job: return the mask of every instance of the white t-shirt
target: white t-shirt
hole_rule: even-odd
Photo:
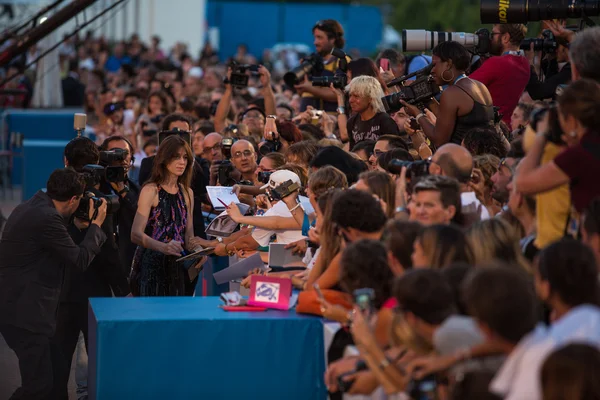
[[[263,247],[269,244],[271,236],[275,234],[277,238],[277,243],[283,244],[287,244],[306,239],[302,234],[300,226],[297,230],[268,230],[260,228],[255,228],[252,234],[253,239]],[[284,201],[279,201],[263,215],[264,217],[273,216],[286,217],[288,218],[293,216]]]
[[[490,215],[487,209],[477,198],[475,192],[465,192],[461,194],[461,202],[462,210],[463,214],[468,213],[474,212],[476,210],[478,211],[480,216],[480,220],[490,219]]]
[[[582,305],[574,308],[531,341],[525,346],[518,345],[491,383],[490,390],[505,397],[505,400],[542,400],[542,393],[540,375],[543,364],[548,355],[558,348],[570,343],[585,343],[600,347],[600,308],[590,305]]]

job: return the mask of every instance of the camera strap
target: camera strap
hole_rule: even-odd
[[[525,54],[523,50],[514,51],[512,50],[510,51],[504,52],[503,55],[523,56],[525,56]]]

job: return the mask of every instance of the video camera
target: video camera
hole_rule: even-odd
[[[522,41],[520,45],[520,49],[527,51],[531,49],[531,45],[533,42],[533,51],[540,51],[547,54],[550,53],[555,53],[558,47],[559,43],[550,30],[544,30],[542,33],[542,38],[527,38]]]
[[[287,86],[292,87],[302,82],[305,76],[318,75],[324,70],[324,66],[322,57],[318,53],[314,53],[304,58],[299,66],[286,73],[283,78]]]
[[[402,50],[406,52],[419,51],[430,51],[440,43],[448,41],[453,41],[457,42],[475,54],[484,55],[489,53],[491,46],[491,38],[489,30],[482,28],[473,33],[457,32],[444,32],[421,30],[402,30]]]
[[[244,64],[240,64],[233,60],[228,65],[231,70],[230,78],[228,82],[233,86],[242,88],[248,86],[249,76],[246,72],[250,71],[251,74],[258,75],[259,65]]]
[[[406,75],[399,78],[395,79],[388,83],[387,87],[400,86],[398,91],[389,95],[385,96],[381,99],[385,108],[386,112],[391,113],[400,110],[403,106],[400,101],[403,100],[409,104],[414,105],[422,109],[425,107],[425,103],[435,96],[440,93],[440,87],[434,81],[430,75],[433,65],[430,65],[411,74]],[[417,79],[409,85],[405,86],[405,82],[409,79],[415,77]]]
[[[333,76],[311,77],[312,86],[321,87],[330,87],[331,84],[333,84],[334,88],[340,89],[344,89],[347,84],[347,69],[348,65],[346,58],[346,53],[340,49],[334,48],[331,53],[331,54],[339,59],[338,64],[338,68],[335,72]]]
[[[600,15],[600,0],[481,0],[480,7],[480,14],[481,22],[485,24],[508,23],[523,23],[546,20],[561,19],[583,19],[589,24],[594,24],[589,18]]]
[[[119,210],[119,197],[116,195],[103,195],[98,197],[88,189],[94,187],[103,181],[112,182],[125,182],[125,177],[124,167],[104,167],[100,165],[89,164],[83,167],[82,175],[84,179],[87,188],[74,215],[77,218],[86,221],[90,221],[95,218],[97,211],[101,204],[101,199],[104,198],[107,203],[107,214],[111,214]],[[89,199],[93,200],[96,212],[90,220],[89,216]]]
[[[282,200],[294,192],[300,190],[300,184],[296,183],[291,180],[287,180],[281,184],[276,187],[272,189],[267,188],[266,192],[267,196],[271,202],[278,201]]]

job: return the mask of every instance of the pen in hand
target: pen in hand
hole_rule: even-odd
[[[230,209],[229,208],[221,199],[217,198],[217,199],[226,209]]]

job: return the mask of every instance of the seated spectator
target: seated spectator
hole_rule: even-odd
[[[534,271],[537,295],[553,310],[553,323],[544,335],[533,340],[521,349],[514,349],[515,359],[511,359],[512,354],[498,373],[491,385],[491,390],[505,398],[542,400],[540,373],[544,359],[555,347],[577,340],[587,342],[596,346],[600,345],[600,332],[598,328],[600,321],[600,309],[597,305],[598,301],[598,293],[597,269],[594,255],[588,247],[572,239],[564,239],[549,246],[540,253],[539,262]],[[513,292],[514,288],[509,293]]]
[[[507,154],[508,150],[505,144],[505,140],[502,139],[494,127],[491,126],[487,127],[480,127],[469,130],[464,137],[462,141],[461,146],[465,148],[474,156],[490,154],[503,159]]]
[[[378,171],[369,171],[361,174],[357,183],[352,187],[355,189],[367,192],[377,197],[382,202],[382,206],[384,206],[384,210],[388,218],[393,218],[395,201],[395,181],[389,176],[391,175]]]
[[[377,139],[373,151],[372,156],[368,160],[370,164],[370,168],[371,170],[375,169],[377,163],[377,159],[383,154],[392,150],[397,149],[403,149],[408,152],[409,148],[404,139],[399,136],[393,135],[383,135]]]
[[[457,180],[460,184],[461,196],[461,211],[465,219],[464,221],[467,226],[477,221],[491,218],[489,212],[481,203],[470,185],[473,169],[473,159],[471,154],[464,148],[453,143],[449,143],[439,148],[431,159],[431,163],[429,169],[430,174],[435,175],[442,175],[451,177]]]
[[[600,196],[592,201],[588,207],[584,212],[582,220],[582,241],[590,247],[594,251],[597,261],[600,273]]]
[[[523,271],[530,272],[531,268],[530,264],[525,258],[521,250],[520,239],[514,229],[505,221],[501,219],[490,219],[473,224],[469,229],[467,233],[467,238],[473,253],[473,263],[476,265],[483,265],[491,263],[496,260],[512,266],[519,266]]]
[[[556,350],[548,356],[544,362],[541,372],[542,396],[543,400],[566,399],[576,399],[581,400],[589,398],[600,398],[600,388],[598,384],[597,371],[600,370],[600,352],[596,346],[580,343],[573,343]]]
[[[424,225],[445,224],[449,224],[453,222],[459,223],[461,219],[460,208],[460,199],[459,186],[456,180],[451,178],[431,175],[421,178],[414,186],[411,199],[408,208],[410,212],[410,220],[419,222]]]
[[[257,172],[272,172],[276,170],[285,164],[286,160],[284,156],[280,153],[273,152],[275,153],[269,153],[263,156],[260,161],[257,167]]]
[[[490,216],[494,216],[500,212],[502,205],[492,198],[491,194],[493,187],[493,182],[491,178],[496,174],[500,161],[499,157],[487,154],[485,155],[475,156],[473,159],[474,166],[472,179],[470,184],[477,196],[477,197],[487,209]]]
[[[373,153],[375,144],[377,142],[370,140],[365,140],[355,145],[351,150],[354,154],[358,155],[361,160],[367,164],[369,163],[370,158]]]
[[[414,242],[414,250],[412,256],[412,263],[414,268],[422,268],[441,269],[457,262],[471,262],[473,258],[469,243],[466,236],[462,230],[452,225],[433,225],[424,228]]]
[[[349,137],[349,148],[353,148],[358,143],[364,140],[377,140],[381,135],[390,134],[400,135],[399,129],[395,122],[385,111],[381,99],[384,95],[380,82],[374,77],[362,75],[353,79],[348,86],[349,100],[352,111],[355,114],[347,120],[347,130]]]
[[[538,133],[535,143],[521,163],[520,170],[516,183],[520,191],[526,195],[532,195],[550,190],[569,182],[571,193],[571,199],[576,211],[580,213],[588,206],[592,199],[600,195],[600,185],[592,184],[600,174],[600,153],[598,149],[600,142],[600,134],[598,130],[600,123],[600,86],[594,81],[584,79],[572,83],[563,92],[558,101],[558,111],[561,130],[565,133],[562,137],[569,147],[562,152],[552,161],[543,165],[539,165],[540,159],[547,137]]]

